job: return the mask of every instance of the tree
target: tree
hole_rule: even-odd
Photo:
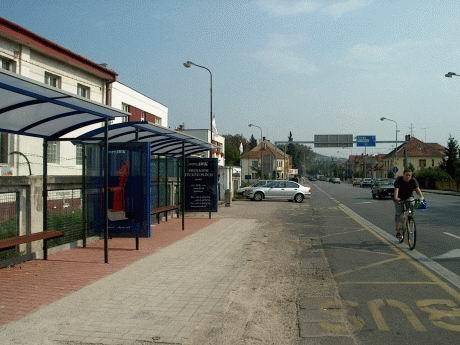
[[[447,147],[445,151],[447,158],[442,165],[443,170],[444,170],[453,178],[455,178],[456,172],[456,163],[458,159],[459,150],[459,146],[457,140],[455,140],[455,138],[450,135],[447,143]]]
[[[248,144],[249,148],[249,150],[250,150],[257,146],[257,141],[252,133]]]
[[[240,152],[239,150],[241,142],[243,145],[243,151],[249,150],[249,144],[247,139],[240,134],[234,134],[236,135],[229,134],[225,134],[225,151],[226,165],[230,165],[239,166],[240,164]]]

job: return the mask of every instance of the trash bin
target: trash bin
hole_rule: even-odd
[[[228,207],[230,206],[231,202],[231,193],[230,189],[226,189],[225,192],[225,206]]]

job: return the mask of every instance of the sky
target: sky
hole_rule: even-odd
[[[260,126],[265,137],[273,142],[287,139],[291,130],[294,140],[311,141],[316,134],[376,135],[377,140],[395,140],[395,123],[379,120],[383,116],[395,120],[400,127],[399,139],[411,132],[420,139],[445,145],[450,134],[460,140],[460,77],[444,78],[447,71],[460,72],[460,0],[254,0],[250,1],[200,0],[67,1],[1,0],[0,15],[98,63],[106,63],[118,73],[120,81],[169,107],[169,125],[173,128],[184,122],[186,128],[209,128],[209,73],[197,67],[185,68],[183,62],[190,60],[211,70],[213,75],[213,109],[219,134],[238,134],[260,136],[258,128],[248,128],[249,122]],[[363,153],[363,148],[336,148],[317,152],[339,156]],[[388,152],[391,144],[378,144],[377,148],[367,148],[368,153]]]

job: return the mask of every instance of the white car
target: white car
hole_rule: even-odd
[[[251,199],[256,201],[260,201],[264,199],[283,199],[292,200],[299,203],[303,202],[304,198],[311,197],[311,187],[305,186],[293,181],[281,180],[276,180],[274,181],[270,181],[267,185],[258,187],[254,187],[248,190],[247,197]]]
[[[248,190],[255,187],[258,187],[266,185],[266,184],[271,181],[267,180],[260,180],[255,183],[251,185],[245,187],[241,187],[237,189],[237,194],[242,195],[246,195]]]

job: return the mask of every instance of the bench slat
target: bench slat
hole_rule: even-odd
[[[64,232],[57,230],[48,230],[41,232],[35,233],[28,235],[22,235],[17,237],[0,240],[0,249],[3,249],[13,247],[17,245],[31,242],[39,240],[44,240],[56,238],[64,236]]]
[[[164,206],[157,208],[152,209],[152,214],[155,214],[170,211],[179,209],[178,208],[178,206],[174,205],[170,205],[168,206]]]

